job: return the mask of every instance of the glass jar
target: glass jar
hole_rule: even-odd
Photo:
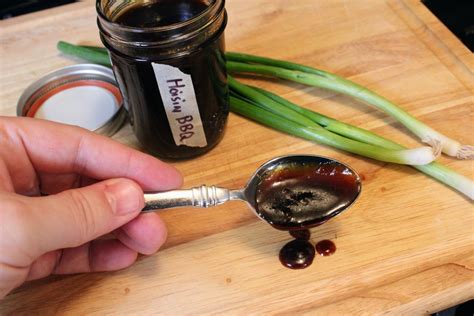
[[[224,31],[227,20],[224,0],[158,0],[154,1],[106,0],[97,0],[98,24],[102,41],[109,51],[114,73],[124,99],[124,104],[128,111],[134,133],[144,148],[152,154],[167,159],[184,159],[201,155],[215,146],[222,138],[229,110],[229,98],[224,51]]]

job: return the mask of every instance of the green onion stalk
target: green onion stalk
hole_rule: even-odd
[[[245,54],[228,52],[226,55],[227,59],[227,68],[230,73],[239,74],[259,74],[288,80],[311,86],[317,87],[337,92],[354,97],[378,108],[390,115],[406,127],[421,139],[421,141],[428,144],[434,148],[435,152],[441,151],[450,156],[456,157],[459,159],[474,159],[474,146],[461,144],[436,131],[420,121],[390,101],[374,92],[351,81],[325,71],[302,65],[290,62]]]
[[[309,140],[324,143],[331,146],[332,144],[322,141],[321,138],[325,136],[330,139],[334,139],[334,136],[343,136],[350,140],[359,142],[358,144],[354,143],[349,143],[357,148],[359,152],[352,150],[352,148],[343,148],[340,144],[348,144],[343,142],[339,143],[334,147],[365,156],[370,157],[366,152],[361,152],[360,144],[369,144],[373,145],[370,150],[378,151],[382,150],[392,150],[392,155],[403,150],[407,150],[404,146],[371,132],[301,107],[277,95],[259,88],[248,86],[247,87],[256,90],[277,102],[281,105],[300,113],[304,113],[305,116],[317,123],[333,136],[321,135],[321,131],[313,126],[306,126],[278,114],[283,112],[273,110],[261,105],[255,100],[241,94],[232,87],[235,84],[230,80],[232,94],[230,98],[231,111],[260,123],[295,136]],[[469,199],[474,200],[474,182],[470,179],[436,162],[423,165],[413,165],[411,166],[458,191],[468,197]],[[382,160],[377,157],[372,156],[371,158]],[[420,149],[411,149],[414,152]],[[415,155],[420,155],[418,151]]]
[[[83,46],[75,45],[62,41],[58,41],[57,46],[58,50],[67,55],[75,56],[93,63],[99,64],[105,66],[111,66],[110,59],[106,48],[89,46]]]
[[[390,162],[411,165],[420,171],[457,190],[473,200],[474,196],[474,182],[466,177],[440,164],[431,162],[435,156],[431,148],[427,147],[408,149],[394,142],[368,131],[301,107],[277,95],[259,88],[244,85],[229,75],[229,83],[231,90],[230,105],[233,112],[251,119],[255,121],[286,133],[374,159]],[[98,62],[104,65],[110,66],[108,54],[106,49],[98,47],[78,46],[64,42],[58,42],[58,49],[63,53],[79,57],[92,62]],[[301,65],[279,61],[271,60],[273,69],[285,65],[292,68],[280,69],[284,71],[290,70],[330,78],[335,75]],[[229,53],[229,60],[248,55]],[[253,62],[268,60],[262,57],[251,56]],[[245,72],[254,73],[247,67],[252,65],[245,65]],[[228,67],[234,65],[227,62]]]
[[[240,83],[229,75],[228,80],[231,91],[234,91],[234,101],[240,95],[246,100],[253,100],[254,104],[280,117],[280,120],[290,121],[300,126],[293,132],[286,129],[282,131],[310,140],[363,156],[381,161],[400,164],[415,165],[422,165],[432,162],[436,157],[431,148],[427,146],[413,149],[396,149],[384,148],[342,136],[327,130],[313,120],[289,107],[283,105],[268,96],[253,88]],[[282,123],[275,125],[269,125],[278,129]]]

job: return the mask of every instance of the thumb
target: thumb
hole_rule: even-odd
[[[125,179],[112,179],[77,189],[68,190],[58,194],[45,197],[33,198],[29,214],[34,222],[32,232],[36,249],[31,249],[40,255],[46,252],[58,249],[78,246],[116,229],[136,217],[144,205],[143,191],[135,182]]]

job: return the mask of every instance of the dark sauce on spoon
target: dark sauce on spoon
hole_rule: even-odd
[[[297,163],[293,162],[283,163],[264,174],[261,178],[256,195],[257,212],[260,216],[277,229],[286,230],[295,230],[311,228],[320,225],[339,213],[350,205],[356,198],[360,191],[360,185],[358,175],[347,167],[335,161],[328,160],[321,162],[313,162]]]
[[[312,265],[316,252],[322,256],[332,255],[336,249],[335,244],[329,240],[320,241],[314,247],[309,241],[311,234],[308,228],[314,227],[322,224],[348,207],[357,197],[360,191],[360,183],[358,175],[346,166],[335,161],[323,160],[319,162],[308,162],[300,163],[290,162],[281,164],[262,175],[256,195],[257,213],[274,227],[281,230],[287,230],[294,239],[283,246],[279,254],[280,262],[286,267],[293,269],[302,269]]]

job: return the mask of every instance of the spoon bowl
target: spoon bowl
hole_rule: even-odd
[[[176,190],[145,194],[145,204],[144,213],[166,208],[189,206],[208,207],[218,205],[230,200],[240,200],[245,201],[252,211],[261,219],[278,229],[287,230],[305,229],[319,225],[340,213],[354,203],[361,191],[361,183],[360,178],[356,172],[348,166],[335,160],[323,157],[308,155],[289,155],[275,158],[261,165],[251,177],[244,189],[232,190],[211,186],[202,186],[185,190]]]

